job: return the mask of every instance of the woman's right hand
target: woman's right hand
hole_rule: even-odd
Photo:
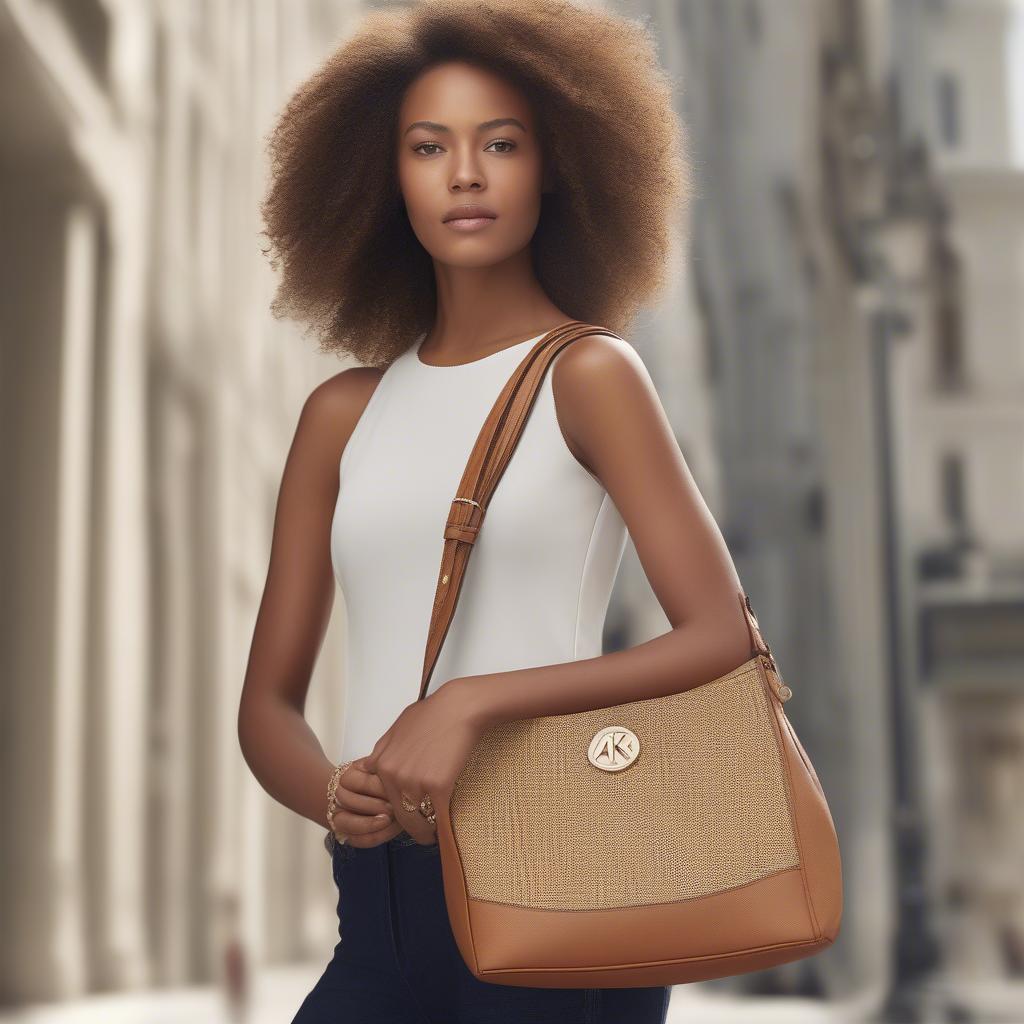
[[[403,826],[396,820],[382,783],[376,773],[365,770],[363,763],[366,758],[358,758],[340,776],[336,789],[335,801],[338,807],[332,818],[335,833],[345,835],[348,845],[361,848],[373,847],[388,840],[403,831]],[[384,813],[384,818],[376,817]]]

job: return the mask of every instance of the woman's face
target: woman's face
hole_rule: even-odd
[[[463,62],[450,61],[425,70],[407,89],[399,110],[397,173],[410,224],[419,241],[436,261],[453,267],[488,267],[514,255],[529,245],[539,219],[543,176],[542,154],[529,101],[516,86],[488,71]],[[454,209],[471,204],[482,206],[492,215],[478,224],[444,222]]]

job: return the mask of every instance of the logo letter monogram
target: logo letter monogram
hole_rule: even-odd
[[[635,761],[640,751],[639,740],[635,733],[620,724],[603,727],[592,739],[588,751],[588,758],[591,764],[605,771],[619,771],[627,767]]]

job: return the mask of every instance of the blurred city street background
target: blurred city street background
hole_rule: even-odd
[[[825,953],[775,969],[673,989],[670,1024],[838,1024],[845,1021],[1024,1022],[1024,0],[636,0],[607,6],[651,21],[689,137],[697,188],[682,275],[628,336],[650,369],[689,465],[719,524],[794,698],[785,707],[826,790],[843,852],[845,907],[840,938]],[[271,800],[244,765],[236,732],[238,698],[267,563],[278,484],[301,404],[315,385],[343,367],[268,311],[275,281],[260,238],[266,135],[287,97],[367,9],[385,5],[345,0],[0,0],[0,404],[4,613],[0,618],[0,1024],[285,1024],[320,974],[337,940],[334,885],[319,829]],[[634,646],[670,628],[629,546],[608,614],[605,650]],[[339,600],[312,682],[306,713],[329,756],[342,736],[346,615]]]

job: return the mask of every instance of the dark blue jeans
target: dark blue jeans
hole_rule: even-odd
[[[499,985],[478,980],[464,963],[452,933],[445,904],[438,846],[420,844],[404,831],[383,844],[365,848],[336,843],[332,857],[334,880],[339,889],[339,941],[323,974],[303,1002],[291,1024],[514,1024],[665,1024],[671,988],[553,989]]]

